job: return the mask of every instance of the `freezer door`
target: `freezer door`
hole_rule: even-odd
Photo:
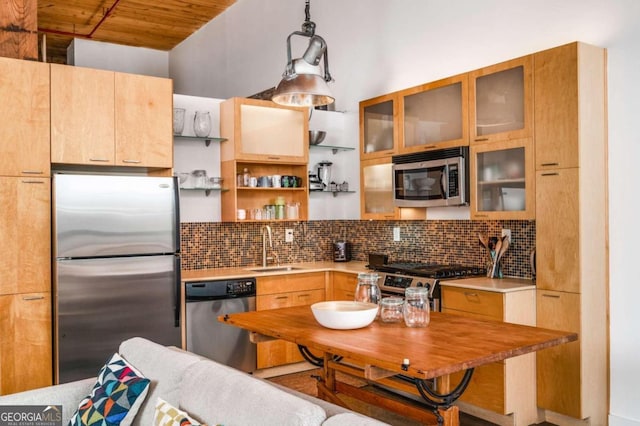
[[[59,383],[95,376],[104,363],[117,349],[123,340],[136,336],[144,337],[162,345],[181,346],[181,330],[179,322],[180,290],[179,258],[173,255],[159,256],[95,259],[60,260],[56,262],[57,312],[58,339],[57,344],[59,375]]]
[[[145,254],[176,253],[179,248],[179,214],[177,200],[178,196],[175,178],[168,177],[90,175],[56,174],[53,179],[53,196],[54,256],[58,258],[73,257],[96,257]]]

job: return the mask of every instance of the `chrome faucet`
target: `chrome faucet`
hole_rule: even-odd
[[[268,238],[269,246],[271,250],[273,250],[272,237],[271,227],[268,225],[264,225],[262,228],[262,266],[265,267],[267,266],[267,261],[275,259],[272,256],[268,257],[267,254],[267,236]]]

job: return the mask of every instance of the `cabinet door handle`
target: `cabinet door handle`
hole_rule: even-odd
[[[488,138],[477,138],[475,139],[473,140],[477,142],[487,141],[490,139]]]
[[[490,217],[486,214],[477,214],[477,213],[473,216],[483,218],[487,218]]]
[[[25,301],[29,301],[40,300],[44,299],[44,296],[27,296],[23,297],[24,302]]]
[[[141,163],[141,161],[139,160],[132,160],[126,159],[121,161],[124,163],[135,164]]]
[[[560,164],[556,162],[552,162],[550,163],[543,163],[540,165],[546,167],[553,166],[557,166]]]
[[[434,145],[427,145],[429,146],[424,146],[423,149],[427,150],[436,148],[438,146]]]
[[[546,173],[542,173],[541,176],[557,176],[560,174],[557,172],[550,172]]]
[[[288,299],[288,296],[276,296],[276,299],[279,300]]]
[[[43,174],[43,171],[31,170],[24,170],[20,173],[27,174],[35,174],[39,175]]]
[[[27,184],[44,184],[44,181],[36,180],[23,180],[20,182]]]
[[[270,160],[280,160],[280,157],[268,156],[267,158]]]
[[[542,294],[543,297],[553,298],[557,299],[561,297],[559,295],[549,294]]]
[[[468,292],[464,292],[464,295],[468,297],[478,297],[478,293],[472,292],[474,293]]]
[[[306,293],[308,294],[301,294],[297,297],[302,298],[306,298],[310,297],[310,294]]]
[[[89,161],[96,162],[109,162],[109,159],[99,158],[89,158]]]

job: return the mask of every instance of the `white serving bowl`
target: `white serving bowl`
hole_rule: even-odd
[[[328,301],[316,303],[310,306],[316,320],[323,326],[328,328],[345,330],[366,327],[374,321],[378,312],[378,305],[372,303],[349,301]]]

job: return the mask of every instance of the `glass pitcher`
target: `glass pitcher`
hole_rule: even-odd
[[[357,301],[377,304],[379,308],[381,297],[381,291],[378,284],[379,275],[375,273],[358,273],[358,282],[356,287],[354,300]]]

